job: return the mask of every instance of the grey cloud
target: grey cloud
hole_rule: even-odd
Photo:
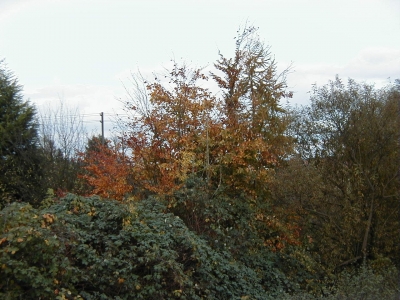
[[[320,86],[326,84],[329,80],[333,80],[336,74],[344,80],[351,78],[357,81],[364,81],[371,84],[375,84],[378,88],[388,83],[388,77],[392,81],[400,77],[400,50],[391,48],[368,48],[361,51],[351,60],[345,65],[319,64],[304,64],[294,65],[294,70],[288,77],[288,82],[290,87],[295,93],[291,102],[297,104],[306,104],[310,101],[308,92],[311,90],[312,84],[316,84]]]

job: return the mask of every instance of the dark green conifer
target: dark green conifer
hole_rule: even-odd
[[[37,143],[38,134],[37,131],[37,124],[35,118],[35,109],[28,101],[24,101],[22,93],[22,87],[12,72],[9,71],[5,65],[4,61],[0,61],[0,206],[4,206],[7,202],[18,201],[22,201],[29,202],[34,204],[39,202],[42,196],[41,175],[40,165],[41,157],[38,150]]]

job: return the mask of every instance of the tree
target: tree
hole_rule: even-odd
[[[79,188],[79,181],[77,181],[77,174],[81,171],[78,161],[78,153],[84,151],[84,145],[87,137],[82,118],[79,114],[78,108],[73,109],[68,107],[63,99],[60,99],[57,108],[51,108],[49,104],[47,110],[40,111],[39,144],[45,160],[44,168],[46,183],[46,187],[61,191],[77,192]]]
[[[232,186],[234,195],[239,190],[254,195],[252,196],[264,194],[269,190],[267,182],[271,180],[274,168],[279,165],[280,161],[291,152],[291,138],[286,135],[286,128],[288,124],[285,111],[282,107],[280,101],[285,98],[292,98],[292,93],[287,90],[286,77],[288,69],[279,74],[277,70],[277,65],[270,52],[270,48],[261,41],[257,34],[257,29],[253,27],[246,27],[237,35],[235,52],[233,58],[227,58],[220,54],[220,58],[215,65],[216,69],[222,74],[211,73],[213,78],[221,88],[223,97],[222,101],[223,113],[222,121],[223,125],[219,140],[220,142],[218,152],[223,156],[219,158],[221,169],[220,176],[227,186]]]
[[[83,170],[79,176],[81,178],[91,187],[91,191],[85,193],[98,195],[106,198],[110,198],[122,201],[128,192],[132,191],[133,187],[128,180],[130,177],[130,164],[123,154],[119,150],[118,144],[115,148],[111,148],[109,141],[105,141],[104,145],[101,138],[94,137],[88,141],[88,146],[85,152],[80,152],[80,160]]]
[[[169,85],[157,79],[152,83],[139,84],[136,77],[131,99],[125,103],[126,110],[134,116],[123,138],[131,152],[135,182],[145,190],[155,193],[170,194],[180,188],[189,176],[195,174],[206,179],[212,190],[223,184],[232,195],[239,193],[249,193],[254,197],[266,194],[273,170],[290,150],[291,140],[285,133],[286,127],[285,113],[280,104],[280,99],[292,96],[286,89],[285,72],[281,75],[277,74],[276,64],[269,53],[269,48],[264,46],[255,33],[257,29],[247,28],[238,36],[234,59],[228,59],[222,56],[215,66],[220,75],[210,74],[222,90],[222,99],[203,86],[210,79],[199,69],[193,69],[174,63],[173,69],[163,77],[169,79]],[[143,90],[143,84],[147,90]]]
[[[308,214],[313,223],[311,231],[318,242],[317,249],[324,263],[331,268],[339,268],[358,261],[388,257],[398,264],[399,240],[399,220],[398,149],[399,127],[398,108],[400,96],[398,86],[391,85],[379,90],[370,85],[357,83],[350,79],[346,87],[338,77],[323,87],[314,86],[310,105],[297,112],[298,118],[295,125],[298,142],[297,150],[306,164],[301,171],[317,172],[318,176],[313,178],[318,187],[312,196],[303,193],[300,205]],[[300,174],[298,181],[306,177]]]
[[[133,122],[123,138],[132,154],[133,172],[134,180],[142,189],[161,194],[170,194],[184,183],[188,175],[195,173],[206,174],[207,134],[218,120],[211,118],[216,106],[215,100],[208,90],[200,87],[198,82],[207,78],[198,70],[192,70],[184,66],[179,66],[175,63],[171,72],[167,75],[170,81],[171,87],[165,87],[157,80],[152,84],[147,84],[148,98],[142,99],[131,99],[126,108],[135,111]]]
[[[269,220],[268,193],[275,169],[291,151],[292,139],[286,134],[287,116],[279,101],[292,95],[287,89],[285,78],[286,71],[280,75],[267,47],[260,41],[255,28],[247,28],[238,35],[234,59],[222,57],[215,65],[216,71],[210,75],[221,90],[216,94],[205,88],[210,78],[202,73],[202,69],[192,69],[185,65],[179,65],[175,62],[171,71],[162,77],[168,81],[157,79],[151,84],[139,76],[133,77],[133,88],[127,92],[131,98],[125,102],[126,111],[133,117],[121,139],[126,142],[127,153],[131,154],[132,176],[136,187],[145,193],[153,193],[167,197],[171,211],[178,213],[193,230],[215,236],[216,232],[212,227],[216,222],[221,226],[233,228],[242,235],[235,235],[236,243],[250,232],[246,227],[258,228],[260,234],[266,236],[273,232],[282,233],[279,238],[264,238],[265,246],[277,251],[298,242],[298,227],[290,225],[287,221]],[[187,183],[198,185],[199,197],[185,196]],[[233,220],[244,220],[236,225]]]
[[[217,94],[206,88],[209,79],[200,69],[192,69],[185,65],[179,65],[175,62],[170,72],[150,83],[137,76],[133,77],[133,89],[128,91],[130,97],[125,104],[125,110],[133,117],[121,139],[125,141],[132,168],[132,177],[136,187],[145,193],[154,193],[168,200],[168,210],[181,217],[189,228],[206,237],[215,248],[226,246],[235,258],[249,261],[261,269],[268,269],[264,262],[274,250],[275,255],[299,244],[299,228],[289,220],[277,220],[268,204],[268,193],[275,169],[291,151],[292,140],[286,133],[287,122],[285,110],[281,106],[280,100],[292,95],[286,88],[285,73],[278,75],[276,65],[267,49],[259,39],[254,28],[247,28],[239,36],[234,60],[221,56],[211,77],[221,88]]]
[[[7,68],[2,60],[0,63],[0,188],[1,206],[10,201],[20,200],[34,203],[38,203],[43,195],[41,167],[41,157],[37,145],[38,138],[37,129],[37,123],[35,119],[35,109],[29,102],[23,100],[22,89],[14,75]]]

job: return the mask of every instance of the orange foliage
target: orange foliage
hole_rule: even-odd
[[[222,56],[215,66],[219,74],[211,74],[212,78],[221,90],[215,95],[201,86],[209,79],[198,69],[193,70],[176,64],[166,77],[170,84],[165,84],[156,79],[154,83],[145,83],[146,91],[137,90],[132,94],[140,98],[133,97],[126,105],[126,109],[133,117],[123,138],[130,149],[133,180],[141,189],[159,194],[170,194],[181,187],[187,178],[191,175],[204,178],[210,186],[216,188],[222,184],[231,194],[244,193],[257,197],[266,195],[272,172],[290,148],[291,141],[285,134],[287,123],[284,118],[285,111],[280,107],[280,100],[285,97],[290,97],[291,93],[287,92],[284,74],[278,75],[275,63],[268,52],[268,48],[252,36],[254,29],[248,29],[239,37],[234,59],[227,59]]]
[[[127,182],[130,172],[129,164],[125,157],[115,149],[111,149],[106,145],[97,144],[95,148],[86,152],[81,154],[81,158],[84,165],[85,173],[80,175],[93,189],[91,193],[107,198],[115,199],[121,201],[127,193],[132,191],[133,187]]]
[[[209,91],[201,87],[199,82],[209,79],[198,70],[190,70],[184,66],[180,67],[175,65],[169,75],[170,86],[163,85],[158,81],[152,84],[147,84],[148,97],[145,111],[138,109],[141,103],[129,103],[128,109],[133,109],[136,116],[131,124],[131,130],[125,134],[124,139],[131,150],[134,179],[142,188],[160,194],[169,194],[178,189],[191,173],[206,178],[209,184],[216,186],[223,184],[235,193],[239,190],[254,196],[265,190],[271,178],[271,172],[277,164],[281,156],[286,153],[288,140],[283,134],[286,126],[280,115],[283,111],[277,103],[284,94],[282,84],[271,85],[275,96],[266,97],[264,92],[253,91],[253,106],[248,105],[249,90],[243,90],[247,85],[242,68],[239,73],[231,71],[232,66],[218,68],[227,72],[225,80],[216,76],[212,77],[222,87],[235,88],[224,92],[224,98],[219,100]],[[275,73],[269,74],[263,81],[274,81]],[[262,89],[267,84],[263,82]]]
[[[144,189],[160,194],[169,194],[178,189],[190,174],[201,172],[205,171],[206,152],[207,144],[206,131],[214,122],[210,115],[215,107],[215,100],[208,91],[197,85],[198,80],[208,80],[199,70],[191,71],[186,68],[175,65],[169,76],[170,82],[173,87],[169,89],[165,87],[158,81],[147,85],[150,105],[152,109],[144,112],[137,110],[139,113],[132,123],[131,130],[124,138],[132,153],[134,181]],[[133,105],[134,109],[140,105]]]

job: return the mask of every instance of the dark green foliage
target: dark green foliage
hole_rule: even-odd
[[[56,148],[53,141],[50,140],[46,142],[48,146],[44,148],[42,144],[41,150],[43,159],[43,165],[42,167],[44,175],[44,186],[60,192],[71,192],[80,191],[83,184],[79,181],[78,174],[81,169],[81,165],[79,162],[77,157],[66,157],[60,149]]]
[[[3,62],[0,60],[0,207],[4,206],[5,203],[18,200],[34,203],[39,201],[43,195],[43,188],[41,185],[41,172],[40,168],[41,158],[37,148],[37,125],[35,122],[35,110],[29,103],[23,100],[21,87],[12,73],[8,71]]]
[[[400,289],[397,282],[398,272],[395,267],[388,265],[385,269],[378,272],[368,265],[362,265],[360,268],[347,271],[344,272],[338,276],[338,280],[336,286],[333,290],[333,295],[328,298],[333,300],[346,299],[360,299],[371,300],[380,299],[397,300],[400,295]]]
[[[294,251],[301,252],[297,247],[289,247],[283,252],[273,252],[269,247],[265,245],[265,241],[269,236],[282,234],[279,229],[273,228],[260,220],[260,216],[272,216],[272,211],[264,198],[254,199],[243,194],[233,197],[227,197],[224,189],[221,185],[218,190],[213,192],[208,191],[206,183],[199,178],[191,177],[187,182],[186,186],[174,194],[174,197],[168,199],[170,211],[181,217],[187,226],[208,241],[209,245],[218,251],[227,252],[238,261],[256,272],[262,286],[272,295],[276,297],[284,292],[296,292],[309,281],[316,279],[320,274],[308,268],[298,259],[294,257]],[[307,255],[303,254],[307,259],[311,260]]]
[[[104,201],[96,197],[86,198],[70,195],[49,207],[41,210],[32,208],[29,204],[14,203],[1,211],[0,218],[1,237],[0,254],[0,297],[12,299],[22,296],[24,299],[51,298],[64,294],[87,299],[170,299],[174,298],[187,299],[238,299],[247,296],[251,299],[268,299],[268,294],[261,284],[260,277],[257,272],[236,259],[227,251],[217,251],[210,247],[207,242],[188,229],[179,217],[163,212],[166,208],[155,199],[149,199],[128,206],[114,201]]]
[[[46,199],[47,208],[36,209],[26,203],[13,203],[0,211],[0,298],[5,299],[146,299],[321,299],[359,299],[364,294],[371,298],[381,295],[391,299],[396,293],[396,269],[381,262],[357,272],[347,271],[326,281],[321,293],[306,294],[299,278],[311,280],[310,273],[305,270],[300,262],[289,255],[279,255],[258,247],[256,242],[251,242],[238,253],[232,253],[231,246],[238,242],[234,236],[230,242],[226,235],[224,245],[206,240],[188,229],[180,217],[166,212],[166,208],[158,199],[150,198],[138,203],[122,204],[118,202],[92,197],[86,198],[70,194],[62,199]],[[283,273],[290,274],[290,270],[297,272],[291,279]],[[219,232],[215,237],[222,238],[223,234]]]

